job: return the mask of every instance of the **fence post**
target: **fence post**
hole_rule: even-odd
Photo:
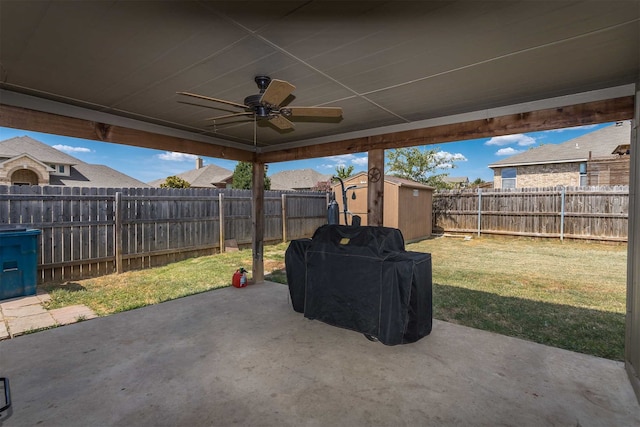
[[[482,189],[478,187],[478,215],[477,234],[479,238],[481,234],[481,221],[482,201]]]
[[[122,214],[123,210],[122,201],[122,192],[116,192],[115,195],[114,211],[115,219],[114,232],[115,254],[115,262],[116,272],[120,274],[124,271],[123,267],[122,244]]]
[[[224,253],[225,249],[225,243],[224,245],[225,237],[225,229],[224,206],[224,194],[220,192],[218,196],[219,210],[219,241],[220,253]]]
[[[286,198],[286,194],[282,194],[281,196],[282,226],[282,239],[283,243],[287,242],[287,211]]]
[[[560,229],[560,240],[563,241],[564,235],[564,229],[565,207],[565,200],[566,190],[564,186],[563,185],[561,192],[561,208]]]

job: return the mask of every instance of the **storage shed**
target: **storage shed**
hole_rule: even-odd
[[[431,236],[432,230],[432,204],[434,188],[414,181],[385,175],[384,180],[384,198],[383,225],[387,227],[399,228],[407,242],[423,239]],[[356,186],[347,191],[348,221],[351,225],[351,215],[361,216],[361,225],[367,225],[367,199],[368,177],[367,173],[362,172],[343,180],[345,188]],[[343,210],[341,188],[339,182],[332,186],[331,190],[335,192],[340,211],[340,224],[344,224],[345,220]],[[355,199],[352,198],[355,193]]]

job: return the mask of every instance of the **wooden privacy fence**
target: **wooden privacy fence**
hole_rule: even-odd
[[[94,188],[43,186],[0,186],[0,224],[15,224],[40,229],[38,263],[40,281],[65,281],[160,265],[194,256],[210,255],[224,250],[225,241],[233,239],[241,246],[252,242],[251,191],[234,189]],[[327,198],[325,193],[266,191],[264,201],[265,229],[264,242],[284,241],[311,236],[317,227],[326,223]]]
[[[442,191],[435,194],[433,205],[434,227],[445,232],[466,232],[526,236],[602,240],[611,241],[627,241],[628,213],[628,186],[614,186],[610,187],[557,187],[533,189],[485,190]]]

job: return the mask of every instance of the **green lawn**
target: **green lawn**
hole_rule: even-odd
[[[576,241],[539,240],[522,238],[482,237],[469,240],[457,238],[435,238],[407,245],[407,250],[432,253],[433,268],[434,317],[443,320],[580,352],[617,360],[623,360],[626,286],[626,246]],[[232,273],[239,267],[251,269],[251,250],[191,259],[157,268],[61,284],[42,285],[52,296],[50,309],[73,304],[85,304],[102,316],[230,285]],[[265,268],[268,280],[286,283],[284,271],[284,255],[287,245],[265,246]]]

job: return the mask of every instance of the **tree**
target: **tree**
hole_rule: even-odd
[[[312,188],[310,189],[313,191],[326,192],[330,192],[331,190],[331,181],[320,181],[316,183],[316,185]]]
[[[161,183],[160,186],[162,188],[188,188],[190,187],[190,183],[182,178],[181,178],[177,176],[170,176],[166,178],[165,182]]]
[[[249,162],[239,162],[234,170],[233,179],[233,188],[240,189],[252,189],[252,176],[253,164]],[[271,182],[270,183],[270,178],[267,177],[267,169],[265,166],[264,177],[264,189],[269,191]]]
[[[388,174],[401,178],[408,179],[441,189],[449,188],[448,184],[444,182],[443,178],[449,175],[447,173],[436,173],[440,169],[450,169],[456,167],[452,162],[465,159],[462,155],[445,153],[436,148],[426,149],[422,150],[417,147],[412,147],[408,148],[403,148],[387,151],[386,169]]]
[[[473,187],[477,187],[482,184],[487,183],[481,178],[477,178],[472,182],[470,186]]]
[[[351,176],[352,172],[353,174],[354,166],[352,165],[347,166],[343,165],[340,165],[336,167],[336,171],[337,177],[342,178],[340,179],[345,179]]]

